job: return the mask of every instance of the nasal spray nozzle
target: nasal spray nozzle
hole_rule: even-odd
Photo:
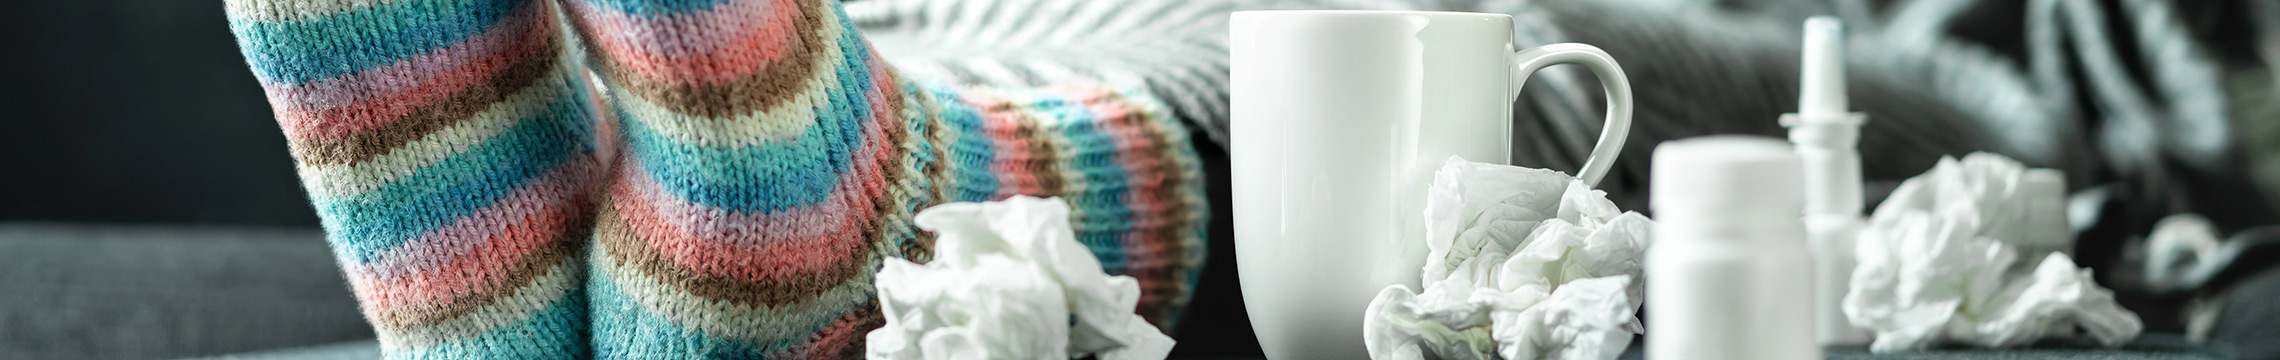
[[[1809,215],[1841,215],[1858,216],[1863,210],[1861,168],[1857,146],[1860,128],[1866,121],[1866,114],[1848,112],[1844,60],[1844,51],[1842,23],[1834,17],[1821,16],[1808,19],[1805,25],[1799,104],[1799,112],[1782,115],[1780,123],[1789,128],[1789,137],[1805,164],[1807,203],[1805,213]]]
[[[1842,22],[1834,17],[1820,16],[1808,19],[1804,26],[1799,104],[1799,112],[1782,115],[1779,123],[1789,128],[1789,138],[1803,165],[1805,196],[1804,220],[1816,267],[1816,327],[1820,342],[1825,345],[1848,345],[1865,344],[1871,340],[1869,333],[1850,324],[1842,309],[1842,300],[1850,288],[1849,280],[1856,261],[1853,254],[1858,233],[1864,224],[1861,161],[1857,146],[1861,127],[1866,123],[1866,114],[1848,112],[1844,63],[1844,40]]]

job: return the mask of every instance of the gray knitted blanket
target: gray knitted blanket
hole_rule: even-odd
[[[2121,9],[2107,9],[2097,0],[2027,0],[2024,39],[2029,53],[2021,60],[1945,33],[1957,19],[1989,5],[2017,4],[2014,0],[1923,0],[1876,8],[1861,0],[1608,0],[1586,1],[1536,0],[867,0],[848,4],[848,11],[884,54],[908,73],[976,84],[1027,84],[1075,78],[1146,86],[1180,109],[1180,116],[1222,146],[1227,126],[1227,12],[1250,9],[1395,9],[1473,11],[1515,15],[1520,46],[1579,41],[1604,48],[1624,65],[1636,95],[1634,129],[1621,158],[1603,185],[1622,207],[1642,210],[1646,196],[1647,158],[1655,144],[1672,138],[1727,133],[1782,135],[1775,117],[1795,109],[1799,24],[1806,15],[1837,14],[1849,20],[1849,92],[1855,109],[1871,115],[1861,143],[1869,180],[1898,180],[1928,169],[1939,156],[1984,151],[2003,153],[2033,165],[2068,168],[2071,183],[2082,184],[2141,173],[2168,164],[2221,173],[2232,163],[2226,99],[2218,68],[2165,0],[2121,0]],[[1577,69],[1554,69],[1533,78],[1515,109],[1515,163],[1573,172],[1596,139],[1600,116],[1598,84]],[[2157,45],[2135,50],[2113,47],[2118,35]],[[2126,23],[2109,24],[2106,13],[2117,12]],[[2259,14],[2280,24],[2279,10]]]

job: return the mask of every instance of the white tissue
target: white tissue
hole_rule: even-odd
[[[2041,258],[2031,271],[2013,267],[2022,256],[2016,244],[2040,231],[2064,231],[2063,227],[2046,228],[2029,226],[2023,178],[2027,168],[2012,160],[1994,154],[1974,153],[1960,161],[1944,157],[1932,170],[1904,182],[1876,211],[1862,232],[1856,249],[1858,260],[1843,307],[1851,323],[1877,333],[1871,350],[1880,353],[1923,349],[1942,342],[1984,347],[2022,346],[2043,338],[2070,338],[2078,325],[2104,346],[2117,346],[2135,337],[2143,327],[2136,315],[2118,306],[2110,291],[2096,286],[2088,269],[2078,268],[2066,253],[2028,254]]]
[[[1133,312],[1139,298],[1138,282],[1129,276],[1107,276],[1090,251],[1076,240],[1068,220],[1070,208],[1060,200],[1016,196],[1000,202],[942,204],[916,214],[916,226],[937,233],[934,260],[922,266],[899,258],[888,258],[876,281],[887,324],[868,334],[867,356],[872,359],[1066,359],[1091,354],[1103,360],[1163,359],[1175,342]]]
[[[1365,316],[1365,341],[1373,359],[1424,359],[1428,352],[1441,359],[1614,359],[1641,330],[1635,315],[1641,303],[1640,267],[1653,222],[1634,212],[1622,212],[1600,192],[1565,174],[1548,170],[1469,162],[1454,156],[1436,174],[1426,205],[1428,257],[1425,264],[1422,293],[1397,284],[1384,290],[1370,303]]]

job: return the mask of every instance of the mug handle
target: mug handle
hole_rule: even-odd
[[[1596,75],[1604,90],[1606,101],[1606,114],[1601,135],[1577,176],[1587,185],[1596,187],[1620,153],[1629,133],[1633,100],[1627,77],[1614,59],[1601,49],[1583,43],[1555,43],[1522,50],[1513,54],[1514,70],[1510,79],[1508,101],[1516,101],[1527,78],[1537,71],[1552,65],[1572,63],[1583,65]]]

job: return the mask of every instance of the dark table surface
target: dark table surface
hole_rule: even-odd
[[[1922,360],[2166,360],[2209,360],[2236,359],[2217,348],[2221,347],[2193,344],[2180,334],[2149,333],[2120,348],[2108,349],[2063,342],[2038,344],[2032,347],[2012,349],[1937,349],[1926,351],[1889,354],[1872,354],[1863,346],[1828,348],[1826,359]],[[1626,360],[1643,359],[1643,339],[1635,339],[1630,349],[1618,359]],[[1219,358],[1198,358],[1203,359],[1223,359]]]
[[[1927,360],[2127,360],[2152,359],[2175,360],[2199,359],[2218,360],[2235,358],[2213,347],[2195,344],[2178,334],[2148,333],[2119,348],[2109,349],[2092,346],[2087,343],[2048,342],[2025,348],[1997,349],[1944,348],[1925,351],[1884,354],[1873,354],[1864,346],[1834,347],[1826,348],[1826,359]],[[1634,341],[1633,346],[1620,359],[1643,359],[1641,341]]]

